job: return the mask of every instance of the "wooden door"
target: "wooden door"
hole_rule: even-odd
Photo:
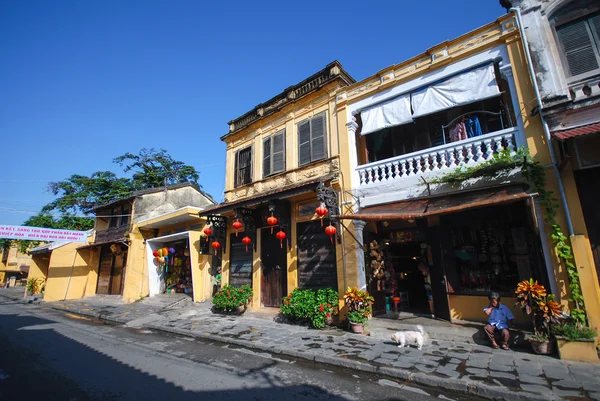
[[[124,273],[126,261],[126,252],[119,255],[115,255],[114,260],[111,277],[110,282],[111,280],[110,293],[112,295],[121,295],[122,293],[124,277]]]
[[[429,226],[427,230],[427,236],[428,252],[431,251],[431,262],[429,266],[429,271],[431,278],[431,283],[434,311],[435,317],[444,320],[451,321],[451,317],[448,297],[447,282],[445,271],[444,249],[453,249],[450,238],[449,232],[443,232],[439,223],[439,218],[434,217],[429,219]],[[424,257],[428,258],[427,253]]]
[[[113,255],[107,247],[103,247],[101,252],[100,263],[99,261],[98,281],[97,285],[96,294],[103,295],[108,295],[110,292],[111,276],[111,272],[113,264]]]
[[[287,291],[287,247],[285,241],[282,248],[279,241],[269,228],[261,229],[261,265],[262,269],[261,288],[261,305],[267,307],[280,307],[282,298]]]
[[[589,168],[591,169],[580,170],[575,172],[575,179],[587,230],[598,277],[600,282],[600,209],[596,204],[598,196],[596,191],[600,184],[600,168]]]

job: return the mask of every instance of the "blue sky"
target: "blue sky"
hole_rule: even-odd
[[[458,36],[494,20],[505,13],[496,0],[467,0],[450,2],[441,0],[369,2],[361,1],[244,2],[154,1],[5,0],[0,3],[0,131],[4,167],[0,182],[0,224],[20,224],[54,197],[46,190],[48,182],[61,180],[73,174],[88,175],[95,171],[108,170],[123,174],[111,159],[127,152],[137,153],[141,148],[165,148],[174,158],[195,166],[201,173],[200,183],[217,201],[223,199],[225,146],[218,138],[228,131],[227,122],[323,68],[336,58],[355,79],[361,80],[386,67],[421,53],[433,45]]]

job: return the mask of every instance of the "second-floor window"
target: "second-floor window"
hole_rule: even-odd
[[[308,120],[301,122],[298,126],[299,160],[299,166],[323,159],[327,158],[326,129],[326,118],[325,113],[322,113]]]
[[[113,209],[111,213],[111,217],[109,223],[109,228],[114,228],[119,226],[119,222],[120,218],[119,213],[120,215],[120,210],[118,209]]]
[[[271,136],[263,141],[263,176],[266,177],[281,172],[285,170],[285,129]]]
[[[252,182],[252,148],[251,146],[236,152],[235,160],[235,173],[234,186],[236,187],[249,184]]]
[[[569,77],[579,77],[583,78],[591,74],[600,73],[600,13],[577,20],[556,27],[557,36],[564,55],[565,65],[567,69]]]

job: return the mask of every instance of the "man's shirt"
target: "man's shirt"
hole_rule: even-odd
[[[499,307],[493,308],[489,316],[488,321],[489,324],[495,327],[500,330],[509,328],[508,321],[515,319],[511,311],[508,307],[503,304],[499,304]],[[484,311],[488,309],[489,307],[484,308]]]

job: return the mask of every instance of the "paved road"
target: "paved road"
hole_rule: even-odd
[[[300,361],[278,359],[273,356],[215,343],[203,343],[192,339],[172,337],[149,331],[104,325],[74,316],[31,305],[23,305],[0,298],[0,401],[33,400],[66,400],[70,401],[91,400],[273,400],[408,400],[423,401],[436,399],[420,389],[346,370],[333,371],[329,368]],[[438,400],[446,396],[435,394]]]

